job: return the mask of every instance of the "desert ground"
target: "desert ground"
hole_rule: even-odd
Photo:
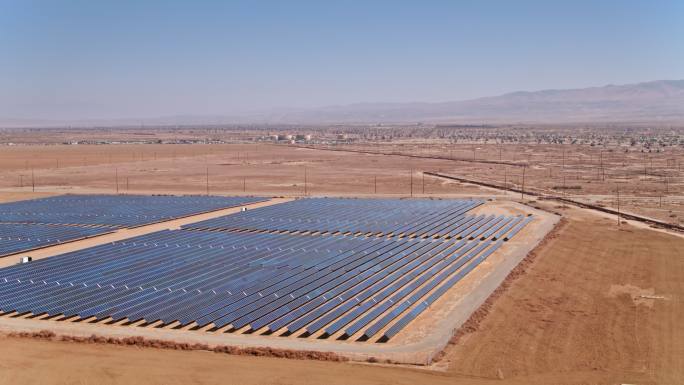
[[[233,355],[203,351],[187,351],[45,340],[5,335],[1,339],[0,383],[130,383],[341,384],[426,383],[443,384],[620,384],[672,384],[684,380],[684,340],[683,307],[684,238],[682,234],[652,228],[639,222],[624,221],[618,229],[615,216],[527,196],[524,203],[562,215],[564,221],[514,271],[488,302],[480,308],[444,350],[442,359],[427,367],[371,363],[332,362]],[[522,186],[520,162],[525,161],[526,187],[554,192],[611,206],[619,182],[622,210],[681,224],[682,212],[681,147],[653,153],[604,151],[585,146],[563,148],[553,144],[512,144],[496,145],[450,144],[442,148],[435,144],[372,145],[358,143],[332,146],[325,144],[313,149],[271,143],[203,144],[168,144],[38,145],[28,143],[0,148],[0,200],[8,201],[61,193],[139,193],[234,194],[281,196],[335,196],[446,197],[479,196],[504,201],[521,201],[519,194],[423,175],[424,170]],[[357,151],[398,152],[394,155],[366,154]],[[448,159],[429,159],[413,155],[444,157]]]

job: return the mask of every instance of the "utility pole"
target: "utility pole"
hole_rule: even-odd
[[[377,194],[377,175],[375,175],[374,178],[374,194]]]
[[[422,190],[421,194],[425,195],[425,174],[426,173],[422,172]]]
[[[508,167],[504,166],[504,189],[508,188],[507,187],[507,168]]]
[[[243,193],[246,192],[246,177],[243,177]]]
[[[562,168],[565,169],[565,149],[563,149],[562,154]]]
[[[411,168],[410,173],[410,195],[412,198],[413,194],[413,171]]]
[[[32,187],[32,192],[35,192],[35,185],[34,170],[32,166],[31,171]]]
[[[209,168],[207,165],[206,170],[206,194],[208,197],[209,193]]]
[[[126,180],[126,190],[128,193],[129,189],[129,178],[127,175]]]
[[[119,193],[118,178],[118,168],[115,168],[115,180],[116,188],[115,186],[116,192],[117,195]]]
[[[525,175],[526,165],[523,165],[522,183],[521,196],[521,198],[524,202],[524,198],[525,182]]]
[[[305,165],[304,170],[304,195],[306,196],[308,194],[307,187],[307,168]]]
[[[665,186],[665,193],[666,195],[669,194],[669,183],[668,176],[666,175],[664,176]]]
[[[619,185],[616,185],[616,189],[617,207],[617,222],[618,228],[620,225],[620,204],[619,189]]]
[[[567,195],[566,180],[565,174],[563,174],[563,191],[564,199],[567,199]],[[563,205],[565,208],[565,202],[564,200]]]
[[[23,188],[23,174],[21,174],[19,175],[20,179],[20,186],[18,187]]]

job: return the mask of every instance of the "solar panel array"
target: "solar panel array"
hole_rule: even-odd
[[[106,233],[112,230],[105,228],[89,228],[70,226],[60,226],[37,224],[24,224],[0,223],[0,256],[7,255],[62,243]]]
[[[65,195],[59,196],[0,204],[0,256],[4,256],[111,232],[119,228],[139,226],[219,209],[253,203],[264,200],[263,198],[202,196],[145,196],[123,195]]]
[[[305,199],[292,204],[275,205],[286,212],[298,211],[300,215],[287,226],[264,226],[264,218],[273,219],[278,211],[255,209],[252,216],[239,214],[221,218],[220,223],[248,223],[245,218],[260,224],[235,231],[207,231],[189,228],[171,231],[162,231],[0,270],[0,310],[4,312],[86,320],[90,322],[116,322],[208,330],[216,332],[251,333],[383,342],[391,339],[530,221],[532,217],[512,216],[466,216],[467,210],[480,204],[470,200],[428,201],[384,201]],[[372,222],[372,210],[384,211],[384,218]]]
[[[153,196],[131,195],[65,195],[59,196],[0,204],[0,222],[58,224],[70,224],[104,226],[117,228],[134,227],[178,218],[199,213],[264,201],[264,198],[246,197],[198,196]]]
[[[484,203],[482,200],[415,200],[312,198],[298,200],[248,211],[233,215],[216,218],[188,225],[184,228],[208,230],[261,230],[287,232],[306,232],[327,233],[372,234],[427,236],[447,235],[459,230],[457,220],[463,218],[464,213]]]

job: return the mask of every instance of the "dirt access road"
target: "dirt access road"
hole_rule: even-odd
[[[670,384],[681,383],[684,378],[684,316],[684,238],[629,225],[618,230],[611,219],[577,209],[564,209],[568,222],[557,237],[546,244],[524,274],[515,280],[494,305],[476,330],[448,349],[445,359],[429,370],[371,365],[234,356],[199,351],[191,352],[45,341],[4,337],[0,341],[0,383],[110,384],[115,383],[140,384],[507,384]]]

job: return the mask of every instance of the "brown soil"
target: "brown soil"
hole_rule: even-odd
[[[413,161],[419,164],[427,158],[444,159],[453,159],[449,165],[441,168],[443,173],[507,187],[521,188],[523,181],[523,165],[525,165],[525,189],[559,195],[609,207],[616,207],[616,194],[618,187],[620,192],[620,206],[636,214],[656,218],[667,222],[684,224],[684,177],[681,166],[684,161],[684,150],[680,147],[671,146],[660,152],[640,152],[644,149],[615,145],[605,146],[532,144],[508,144],[502,145],[491,143],[450,144],[435,140],[431,142],[411,143],[357,144],[329,147],[339,154],[343,149],[370,153],[401,154],[411,157]],[[326,146],[316,146],[321,149]]]
[[[546,245],[524,275],[518,279],[499,297],[475,332],[466,336],[446,354],[450,374],[495,378],[516,378],[541,375],[555,383],[573,383],[572,378],[597,378],[589,382],[603,383],[599,378],[606,378],[608,383],[677,383],[684,379],[684,323],[679,321],[684,314],[684,307],[676,299],[684,295],[684,286],[681,275],[684,270],[684,242],[681,237],[625,226],[619,230],[605,219],[572,209],[567,225],[561,230],[560,236]],[[650,296],[650,306],[635,299],[634,291],[616,292],[615,285],[640,288]]]
[[[124,145],[30,146],[4,147],[0,153],[0,190],[8,192],[31,191],[42,192],[83,193],[158,193],[205,194],[207,190],[207,171],[209,175],[209,190],[211,194],[257,194],[295,196],[304,195],[306,178],[306,195],[389,195],[398,196],[448,194],[500,194],[494,192],[422,175],[422,170],[437,170],[449,166],[452,162],[443,160],[414,160],[403,157],[381,156],[317,150],[262,144],[240,145]]]

